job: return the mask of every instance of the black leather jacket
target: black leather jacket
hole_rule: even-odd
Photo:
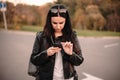
[[[38,79],[36,80],[51,80],[53,79],[53,75],[55,60],[55,55],[51,56],[47,56],[47,51],[46,51],[51,45],[52,47],[52,43],[48,42],[50,41],[48,40],[47,39],[43,34],[42,32],[38,32],[36,36],[33,48],[31,59],[31,61],[34,65],[39,66],[39,72]],[[83,62],[83,58],[81,53],[82,52],[78,53],[73,52],[73,54],[72,55],[68,55],[64,52],[63,48],[61,51],[63,60],[63,65],[64,77],[65,79],[69,79],[69,78],[74,76],[75,75],[75,71],[74,66],[78,66],[79,65]],[[80,46],[79,48],[79,44],[76,36],[76,46],[78,46],[78,49],[81,51]]]

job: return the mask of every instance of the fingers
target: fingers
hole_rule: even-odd
[[[61,50],[61,48],[57,47],[51,47],[49,48],[48,48],[47,52],[48,56],[52,56],[53,55]]]
[[[62,47],[72,47],[74,45],[72,43],[67,41],[68,42],[62,42],[60,43],[64,46]]]
[[[65,52],[71,55],[72,53],[73,48],[73,44],[72,43],[67,41],[68,42],[61,42],[63,48]],[[47,49],[47,52],[48,56],[52,56],[53,55],[61,50],[61,48],[57,47],[51,47]]]
[[[72,55],[73,48],[73,44],[70,42],[63,42],[61,43],[64,50],[68,55]]]

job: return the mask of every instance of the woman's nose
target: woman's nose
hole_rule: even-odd
[[[60,25],[58,24],[57,23],[57,28],[60,29]]]

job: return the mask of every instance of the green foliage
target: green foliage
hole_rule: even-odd
[[[21,30],[25,31],[29,31],[36,32],[44,30],[43,29],[43,27],[37,26],[31,26],[25,25],[27,26],[23,26],[22,25]]]
[[[104,26],[105,26],[106,22],[105,18],[104,18],[99,10],[97,5],[88,5],[86,8],[87,15],[89,23],[87,26],[89,28],[87,29],[100,30],[100,31],[103,30]]]
[[[20,29],[21,27],[21,25],[37,25],[44,26],[46,19],[47,13],[50,7],[56,3],[63,4],[66,6],[70,14],[72,24],[74,28],[84,30],[96,30],[103,31],[101,30],[115,31],[120,32],[120,1],[118,0],[57,0],[54,4],[50,3],[45,5],[39,6],[32,6],[23,4],[13,5],[13,3],[7,2],[7,8],[6,15],[8,26],[8,28],[15,29]],[[3,17],[1,11],[0,14],[0,27],[3,27]],[[13,26],[15,27],[10,27]]]
[[[110,36],[119,36],[120,38],[120,32],[114,32],[106,31],[102,31],[88,30],[75,30],[78,34],[80,36],[87,36],[85,37],[90,36],[97,37]]]
[[[118,0],[58,0],[59,3],[62,3],[68,6],[69,8],[70,11],[71,9],[72,16],[71,14],[72,18],[73,26],[75,26],[75,28],[85,29],[98,30],[105,30],[116,31],[120,32],[120,19],[117,19],[120,18],[120,1]],[[115,14],[111,17],[114,19],[110,19],[110,16],[108,16],[112,14]],[[114,15],[116,15],[118,18],[116,19]],[[116,22],[111,24],[111,21],[114,22]],[[112,21],[115,19],[117,21]],[[73,4],[75,5],[70,5]]]
[[[109,36],[120,36],[120,32],[115,32],[105,31],[101,31],[89,30],[85,30],[73,29],[77,32],[78,36],[92,36],[96,37]],[[43,29],[43,27],[37,26],[33,26],[25,25],[27,26],[23,26],[22,25],[21,30],[28,31],[36,32],[44,30]]]

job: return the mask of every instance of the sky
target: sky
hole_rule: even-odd
[[[7,1],[15,3],[13,4],[15,5],[19,3],[27,4],[31,5],[35,5],[39,6],[49,2],[57,1],[55,0],[0,0],[1,1]]]

